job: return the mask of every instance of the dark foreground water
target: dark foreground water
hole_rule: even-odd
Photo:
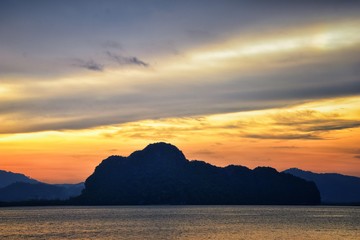
[[[54,207],[0,208],[0,239],[126,239],[194,239],[198,240],[207,239],[315,239],[360,239],[360,207],[294,207],[272,206],[149,206],[147,207]]]

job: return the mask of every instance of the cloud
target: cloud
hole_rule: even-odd
[[[143,61],[136,57],[127,57],[116,54],[109,51],[106,51],[107,56],[113,61],[119,64],[120,65],[136,65],[144,67],[148,67],[149,65],[149,64]]]
[[[247,138],[266,139],[274,139],[293,140],[297,139],[312,140],[318,140],[322,139],[322,138],[313,134],[305,134],[299,133],[296,133],[292,134],[246,134],[242,136]]]
[[[355,155],[354,158],[356,158],[360,159],[360,155]]]
[[[216,152],[214,151],[209,150],[205,149],[201,150],[192,152],[192,154],[197,155],[216,155]]]
[[[130,47],[128,42],[123,42],[127,50],[137,56],[139,54],[158,60],[152,72],[138,68],[128,72],[115,69],[109,74],[94,74],[90,72],[70,75],[63,78],[49,78],[42,82],[37,78],[24,77],[0,79],[9,83],[9,95],[0,100],[0,115],[14,114],[14,128],[6,128],[2,121],[1,131],[21,131],[22,124],[27,125],[27,131],[54,130],[66,128],[77,129],[149,119],[170,118],[189,116],[197,116],[286,107],[319,99],[358,95],[360,84],[358,73],[353,71],[354,63],[358,63],[358,46],[343,50],[319,50],[315,52],[305,49],[300,52],[306,52],[307,58],[291,64],[275,64],[276,57],[266,55],[247,59],[243,58],[223,60],[208,63],[206,58],[197,62],[191,57],[198,49],[184,51],[184,55],[167,58],[160,55],[152,56],[146,53],[138,43]],[[346,122],[338,116],[301,111],[297,113],[284,113],[282,117],[272,118],[271,124],[289,128],[288,133],[317,134],[321,132],[354,127],[357,123]],[[118,64],[124,65],[149,66],[142,59],[120,55],[108,49],[91,49],[92,53],[78,52],[80,47],[69,46],[74,52],[74,56],[100,56],[93,60],[76,60],[74,65],[93,71],[102,71]],[[254,41],[248,41],[245,34],[245,40],[229,37],[229,41],[239,40],[239,46],[262,47]],[[267,137],[291,138],[291,136],[277,136],[275,129],[274,132],[266,132]],[[211,52],[212,46],[204,44],[198,51]],[[234,129],[242,127],[235,124],[228,124],[222,128]],[[299,28],[299,32],[305,36],[314,33]],[[260,43],[274,37],[266,33]],[[107,39],[122,39],[119,37],[103,36]],[[226,50],[226,40],[220,47]],[[279,55],[288,56],[287,52],[280,52]],[[59,64],[51,64],[61,69]],[[21,124],[20,119],[27,119]],[[69,67],[69,57],[66,63]],[[140,47],[137,52],[135,47]]]
[[[339,119],[341,120],[333,120],[333,122],[325,123],[327,124],[321,124],[313,126],[305,127],[304,130],[309,131],[324,131],[341,130],[345,129],[354,128],[360,127],[360,121],[343,120]]]
[[[103,71],[104,69],[104,65],[98,63],[91,59],[89,60],[76,59],[74,64],[72,65],[79,67],[87,69],[93,71]]]
[[[119,149],[112,148],[114,149],[109,149],[106,151],[111,152],[119,152]]]
[[[322,113],[321,111],[309,110],[301,110],[289,112],[283,112],[272,115],[271,117],[276,125],[288,126],[293,128],[299,131],[306,132],[319,132],[340,130],[360,127],[360,121],[354,120],[343,119],[339,113],[333,112]]]
[[[301,147],[295,146],[273,146],[269,148],[278,149],[296,149]]]
[[[69,5],[61,2],[51,3],[44,1],[30,2],[25,0],[13,1],[3,0],[0,10],[0,36],[2,37],[0,67],[0,74],[9,73],[18,73],[42,75],[46,69],[47,74],[61,74],[67,76],[72,69],[61,69],[51,61],[56,58],[69,58],[75,56],[91,56],[95,53],[107,49],[120,49],[123,45],[132,53],[136,52],[135,56],[152,56],[164,51],[163,41],[173,42],[177,49],[182,53],[188,49],[192,49],[214,43],[214,37],[225,40],[233,35],[238,34],[245,37],[249,34],[281,32],[288,28],[300,29],[303,23],[319,27],[331,25],[328,21],[338,22],[344,19],[358,19],[359,1],[281,1],[277,4],[268,2],[260,4],[250,1],[206,1],[202,0],[194,2],[181,1],[179,2],[157,1],[153,3],[141,0],[141,4],[130,1],[117,1],[109,0],[106,5],[99,5],[98,1],[74,1]],[[22,60],[23,56],[18,52],[24,50],[31,56],[31,60],[27,61]],[[133,62],[146,62],[139,58],[134,57]],[[187,19],[184,21],[176,21],[176,19]],[[9,57],[3,56],[9,52]],[[82,8],[86,3],[86,9]]]
[[[148,67],[150,65],[136,57],[127,57],[113,53],[109,51],[105,51],[106,55],[112,62],[115,62],[120,65],[135,65],[144,67]],[[73,64],[71,65],[78,67],[83,68],[88,70],[101,72],[105,69],[105,65],[93,60],[94,59],[87,60],[76,58],[77,59],[73,59]],[[107,48],[116,48],[120,49],[121,45],[116,42],[110,42],[112,41],[104,43],[105,44]]]

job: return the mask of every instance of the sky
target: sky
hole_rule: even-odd
[[[0,11],[0,169],[22,173],[47,183],[72,183],[84,181],[101,161],[110,155],[126,156],[150,143],[162,141],[174,144],[191,160],[202,160],[218,166],[233,164],[250,167],[271,166],[280,171],[293,167],[318,172],[336,172],[360,177],[360,1],[285,1],[201,0],[191,1],[153,0],[115,1],[77,0],[73,1],[17,0],[2,0]]]

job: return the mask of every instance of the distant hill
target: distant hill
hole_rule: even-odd
[[[52,200],[59,199],[63,200],[72,197],[80,195],[81,192],[84,187],[84,183],[74,184],[46,184],[26,176],[24,174],[16,173],[0,170],[0,201],[9,201],[7,202],[16,201],[39,200]]]
[[[63,199],[64,192],[64,188],[47,184],[40,183],[30,184],[32,183],[17,182],[5,187],[0,189],[0,201],[15,201],[38,200],[42,200]]]
[[[77,184],[55,185],[40,183],[35,183],[17,182],[0,189],[0,201],[5,202],[25,201],[32,200],[65,200],[71,197],[78,196],[81,192],[84,186],[83,183]]]
[[[356,177],[343,175],[334,173],[315,173],[308,171],[304,171],[296,168],[292,168],[284,171],[285,172],[304,179],[315,182],[320,192],[322,201],[324,203],[360,203],[360,178]]]
[[[18,182],[33,183],[38,183],[40,182],[36,180],[26,176],[24,174],[16,173],[0,170],[0,188],[2,188],[14,183]]]
[[[201,161],[189,161],[177,147],[166,143],[149,144],[144,150],[134,152],[129,157],[111,156],[103,161],[100,165],[96,167],[95,172],[85,181],[85,188],[80,196],[72,200],[77,204],[127,204],[131,205],[138,204],[320,204],[320,194],[315,184],[289,174],[278,172],[274,169],[266,167],[259,167],[253,170],[240,166],[231,165],[223,168],[214,166]]]

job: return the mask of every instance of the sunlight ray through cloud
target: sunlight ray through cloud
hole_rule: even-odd
[[[343,26],[343,25],[320,31],[320,33],[313,33],[313,29],[308,32],[305,31],[302,35],[296,36],[290,36],[266,39],[264,40],[253,40],[252,43],[242,43],[240,39],[238,44],[230,44],[230,46],[222,49],[212,50],[196,53],[193,54],[192,59],[196,61],[209,61],[224,60],[234,58],[271,54],[303,50],[333,50],[347,47],[358,44],[360,43],[360,24],[351,24]]]

